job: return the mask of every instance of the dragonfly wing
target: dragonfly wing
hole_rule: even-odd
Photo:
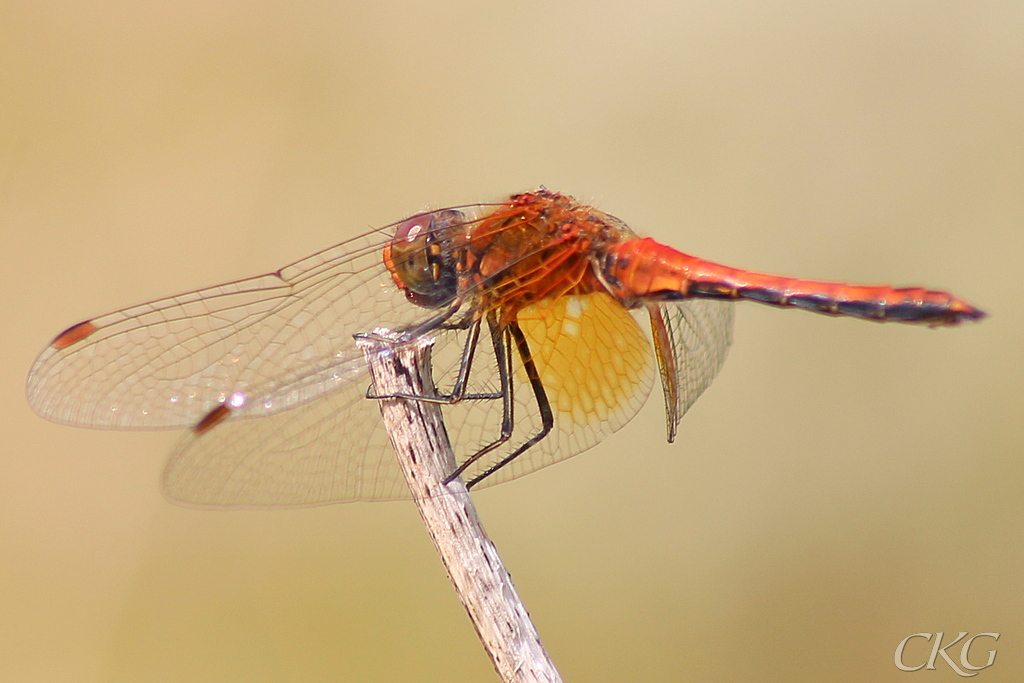
[[[352,334],[379,326],[402,328],[425,318],[430,312],[410,304],[394,285],[381,259],[380,247],[388,236],[378,232],[351,240],[272,273],[138,305],[78,324],[57,337],[35,362],[29,376],[27,394],[35,410],[52,421],[79,426],[132,429],[193,427],[216,406],[226,403],[240,416],[268,415],[303,404],[349,382],[363,371],[363,356],[355,347]]]
[[[710,384],[724,364],[732,341],[734,307],[732,302],[694,299],[676,304],[656,304],[651,316],[655,338],[659,337],[659,328],[664,334],[664,348],[659,348],[659,353],[668,355],[661,359],[662,379],[666,396],[669,440],[673,440],[677,423]]]
[[[380,417],[378,401],[365,398],[371,381],[364,365],[347,382],[326,394],[300,406],[252,419],[234,412],[207,430],[192,430],[179,444],[166,465],[163,476],[163,490],[170,499],[190,505],[221,508],[297,507],[353,501],[408,499],[409,492]],[[500,432],[501,400],[469,400],[443,409],[458,457],[471,455],[479,444]],[[442,391],[449,389],[457,374],[467,334],[466,330],[437,330],[431,355],[435,380]],[[474,373],[469,390],[475,393],[495,392],[500,388],[492,380],[496,373],[492,359],[479,358],[473,370],[483,369],[481,377]]]
[[[203,433],[191,432],[182,440],[166,464],[162,482],[165,495],[178,502],[209,507],[240,507],[305,506],[348,501],[408,497],[408,492],[384,430],[376,401],[364,398],[370,377],[364,371],[343,387],[305,405],[257,419],[230,419]]]
[[[589,449],[627,423],[645,402],[653,382],[654,363],[649,340],[629,310],[604,293],[581,296],[567,296],[526,308],[518,316],[555,416],[551,434],[479,484],[486,487],[516,478]],[[445,409],[447,426],[460,460],[498,436],[502,414],[500,401],[467,401]],[[542,429],[541,415],[521,360],[513,348],[514,433],[507,443],[488,454],[465,472],[464,478],[471,481]],[[474,392],[497,386],[493,354],[483,349],[474,367],[474,375],[487,378]]]

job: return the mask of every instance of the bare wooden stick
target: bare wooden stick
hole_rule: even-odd
[[[505,682],[558,682],[562,680],[550,659],[495,547],[487,536],[464,483],[459,479],[445,485],[443,480],[457,468],[438,405],[422,401],[398,399],[380,399],[380,408],[388,432],[417,507],[452,582],[501,680]],[[396,344],[397,339],[386,329],[378,329],[356,341],[367,357],[376,395],[434,396],[429,357],[432,341],[424,339],[412,343]]]

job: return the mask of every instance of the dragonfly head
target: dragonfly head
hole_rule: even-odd
[[[394,237],[384,249],[384,261],[396,285],[405,292],[408,299],[416,305],[428,308],[440,308],[452,302],[457,294],[458,282],[458,261],[459,243],[466,217],[462,212],[450,209],[418,214],[398,224]]]

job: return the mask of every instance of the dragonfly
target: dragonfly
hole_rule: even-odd
[[[35,412],[56,423],[90,428],[188,430],[165,465],[161,488],[174,502],[205,507],[306,506],[348,501],[408,498],[409,493],[383,427],[369,384],[367,360],[353,338],[380,326],[399,331],[402,340],[432,337],[436,396],[412,397],[441,403],[447,431],[460,461],[454,473],[476,487],[511,480],[589,449],[633,419],[659,378],[664,396],[668,441],[674,441],[680,420],[720,371],[732,340],[734,301],[741,300],[873,321],[948,326],[985,317],[985,312],[946,292],[922,288],[825,282],[762,274],[708,262],[636,234],[623,221],[571,197],[541,188],[497,203],[465,205],[423,212],[334,246],[273,272],[140,304],[77,323],[56,336],[31,367],[26,391]]]

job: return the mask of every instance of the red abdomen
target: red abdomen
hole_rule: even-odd
[[[916,287],[897,288],[886,285],[860,285],[799,279],[758,273],[724,266],[684,254],[648,238],[628,241],[609,247],[602,264],[604,277],[614,295],[629,305],[635,305],[642,301],[660,301],[693,298],[744,299],[781,307],[794,307],[821,313],[874,320],[929,324],[933,326],[954,325],[966,320],[975,320],[985,316],[984,312],[947,292]]]

